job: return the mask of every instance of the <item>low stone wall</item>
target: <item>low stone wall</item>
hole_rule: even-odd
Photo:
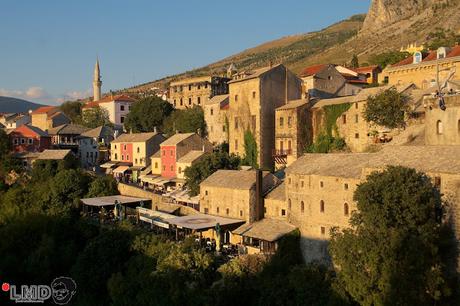
[[[152,209],[165,210],[169,211],[172,209],[179,209],[179,215],[187,215],[198,214],[199,212],[194,209],[190,207],[185,206],[166,202],[162,196],[135,186],[131,185],[120,183],[118,185],[118,190],[121,195],[137,197],[142,198],[147,198],[152,200]]]

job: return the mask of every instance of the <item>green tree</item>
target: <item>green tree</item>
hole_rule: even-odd
[[[402,127],[405,125],[405,113],[408,109],[408,104],[410,101],[410,97],[402,93],[400,93],[393,87],[368,98],[363,115],[367,122],[372,123],[392,129]]]
[[[60,107],[61,111],[74,123],[80,123],[82,120],[82,109],[83,103],[78,101],[68,101],[63,103]]]
[[[11,143],[8,136],[4,130],[2,129],[0,129],[0,159],[3,159],[5,155],[7,155],[9,152],[11,148]]]
[[[370,58],[370,64],[379,65],[383,70],[386,66],[391,65],[397,63],[410,56],[410,54],[406,52],[392,51],[388,51],[390,52],[387,52],[375,55]]]
[[[98,197],[105,196],[118,195],[119,193],[116,180],[111,176],[101,176],[103,177],[98,177],[90,183],[88,194],[87,193],[86,197]]]
[[[81,124],[89,128],[95,128],[101,126],[112,126],[112,124],[109,119],[109,115],[107,110],[98,106],[92,108],[84,110],[82,114],[82,120]]]
[[[242,162],[243,165],[247,165],[257,169],[259,166],[257,162],[258,156],[258,150],[256,141],[251,131],[247,130],[244,135],[244,141],[245,155]]]
[[[193,106],[195,107],[183,110],[176,110],[165,120],[164,124],[163,129],[167,134],[171,135],[178,131],[182,133],[187,133],[200,131],[201,136],[204,136],[206,133],[206,123],[204,119],[204,113],[202,108],[198,106]]]
[[[353,68],[359,68],[359,62],[358,58],[356,54],[354,54],[350,63],[352,69]]]
[[[186,185],[190,191],[190,195],[193,196],[198,195],[200,191],[199,187],[201,182],[203,181],[216,171],[220,169],[224,169],[233,170],[239,169],[240,159],[237,155],[229,155],[228,153],[221,151],[217,151],[207,155],[203,157],[200,161],[185,169]]]
[[[163,125],[163,121],[171,114],[174,108],[172,106],[169,102],[165,101],[158,97],[149,97],[141,100],[133,104],[130,112],[127,116],[124,124],[126,129],[135,132],[153,132],[155,127],[159,128]]]
[[[350,221],[351,228],[340,231],[336,229],[332,231],[330,250],[334,264],[338,267],[338,275],[350,295],[361,305],[433,305],[449,292],[445,288],[438,246],[439,248],[441,217],[441,196],[438,189],[434,187],[427,176],[413,169],[391,166],[383,172],[375,172],[369,175],[366,182],[358,186],[354,196],[358,210],[354,212]]]

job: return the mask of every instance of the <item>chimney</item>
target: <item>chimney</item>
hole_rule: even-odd
[[[256,199],[255,216],[254,221],[258,221],[264,218],[264,209],[263,188],[263,171],[257,168],[256,173],[256,191],[255,189],[256,195]]]
[[[154,126],[154,133],[158,133],[157,128],[158,127]]]

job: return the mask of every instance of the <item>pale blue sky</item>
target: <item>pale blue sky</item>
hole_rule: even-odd
[[[292,0],[274,1],[270,0],[196,1],[155,1],[81,0],[75,1],[53,0],[0,0],[0,94],[19,97],[34,101],[54,104],[66,99],[91,95],[92,73],[96,56],[99,56],[103,83],[103,91],[127,87],[202,66],[267,41],[288,35],[318,30],[357,13],[365,13],[371,0]]]

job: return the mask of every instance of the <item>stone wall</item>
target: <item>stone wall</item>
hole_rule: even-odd
[[[424,102],[428,105],[425,110],[425,143],[428,145],[460,145],[460,95],[445,96],[446,110],[444,111],[439,108],[439,103],[438,99],[428,99]]]

